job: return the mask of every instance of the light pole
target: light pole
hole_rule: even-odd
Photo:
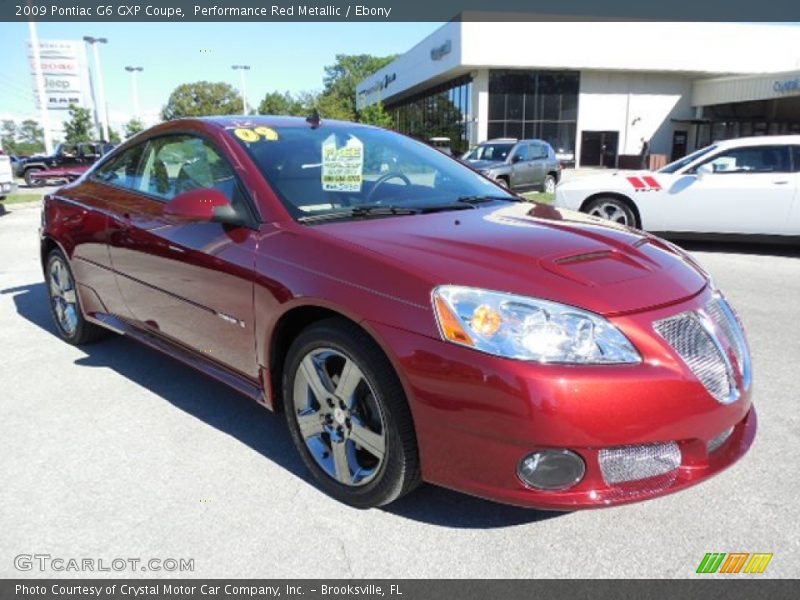
[[[37,89],[37,93],[39,98],[42,123],[44,133],[45,151],[50,156],[53,152],[52,134],[50,127],[48,108],[41,62],[39,41],[35,22],[30,19],[29,26],[30,40],[33,58],[33,65]]]
[[[144,71],[142,67],[126,66],[125,70],[131,74],[131,89],[134,113],[134,117],[138,119],[140,115],[139,99],[138,94],[137,73]]]
[[[250,70],[250,65],[232,65],[232,69],[236,71],[237,69],[240,73],[240,92],[242,96],[243,108],[243,114],[248,114],[246,89],[245,72]]]
[[[105,38],[97,38],[90,36],[84,36],[83,40],[92,46],[93,52],[98,84],[98,101],[100,108],[98,111],[102,116],[101,120],[103,141],[109,142],[109,124],[108,107],[106,102],[104,84],[98,46],[98,44],[104,44],[109,41]]]

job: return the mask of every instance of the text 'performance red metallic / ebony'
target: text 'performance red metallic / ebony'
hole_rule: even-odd
[[[626,503],[665,494],[705,480],[738,460],[750,447],[756,432],[748,346],[738,316],[705,272],[684,252],[657,237],[586,215],[529,203],[443,153],[404,136],[368,126],[310,118],[268,117],[223,117],[171,121],[136,136],[100,160],[87,174],[45,198],[40,254],[59,335],[75,345],[95,341],[110,330],[143,342],[198,369],[285,416],[298,451],[320,486],[337,499],[363,508],[389,503],[426,481],[482,497],[523,506],[564,510]]]

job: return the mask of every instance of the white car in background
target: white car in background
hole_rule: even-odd
[[[555,206],[572,209],[650,231],[670,234],[674,236],[708,234],[786,236],[800,236],[800,135],[741,138],[718,142],[697,151],[656,171],[620,171],[597,176],[582,177],[563,183],[556,188]]]
[[[14,180],[10,157],[1,151],[0,152],[0,202],[8,195],[16,191],[17,186]]]

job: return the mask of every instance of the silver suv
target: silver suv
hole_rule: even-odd
[[[483,142],[474,147],[461,158],[473,168],[502,185],[511,189],[526,188],[538,188],[547,193],[553,193],[561,175],[561,166],[552,147],[546,141],[535,139],[521,140],[502,138]]]

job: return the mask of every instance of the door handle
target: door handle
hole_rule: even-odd
[[[784,185],[789,183],[789,180],[776,180],[772,182],[772,183],[776,185]]]

